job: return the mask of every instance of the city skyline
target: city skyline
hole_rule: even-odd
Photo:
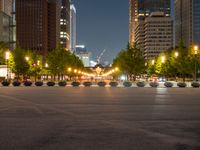
[[[82,44],[87,46],[88,50],[92,52],[92,58],[95,59],[100,54],[102,50],[106,48],[107,52],[102,58],[103,61],[107,61],[112,62],[113,58],[117,55],[120,50],[126,47],[129,40],[129,0],[123,1],[108,0],[110,1],[103,0],[101,1],[88,0],[82,1],[74,0],[73,2],[77,10],[77,44]],[[174,8],[173,4],[173,0],[171,0],[171,4],[172,18],[173,16],[173,8]],[[105,12],[101,12],[104,7]],[[101,30],[96,30],[102,26]],[[116,32],[119,27],[121,29],[117,32]],[[115,2],[114,9],[112,6]],[[107,32],[106,36],[102,35]],[[95,36],[98,32],[99,36]],[[112,11],[109,9],[112,8]],[[105,26],[105,22],[107,23]],[[92,14],[91,12],[92,9]]]

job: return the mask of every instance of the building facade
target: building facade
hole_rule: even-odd
[[[13,35],[11,26],[12,24],[12,12],[13,0],[0,0],[0,34],[1,32],[0,37],[0,41],[8,43],[10,43],[12,40]]]
[[[13,0],[0,0],[0,11],[2,11],[6,14],[10,16],[11,16],[12,10],[12,5],[13,7],[12,3],[13,5]]]
[[[153,12],[164,12],[165,16],[170,16],[171,13],[170,0],[130,0],[129,3],[129,41],[131,44],[135,42],[135,30],[138,24],[138,21],[143,20],[147,17]]]
[[[91,53],[87,51],[86,46],[84,45],[76,45],[76,54],[75,52],[76,56],[78,56],[80,59],[80,61],[81,59],[84,65],[84,67],[89,67],[90,65]]]
[[[44,56],[46,56],[48,51],[50,51],[56,47],[58,45],[59,41],[59,26],[60,10],[59,12],[60,5],[59,1],[55,0],[16,0],[16,27],[17,25],[16,31],[17,41],[19,44],[21,48],[34,50],[38,52]]]
[[[196,44],[200,45],[200,1],[198,0],[175,0],[175,45],[178,46],[182,40],[184,46],[189,47],[194,44]]]
[[[143,52],[145,59],[152,59],[159,55],[160,53],[169,49],[173,47],[173,22],[171,18],[172,17],[169,17],[165,16],[163,12],[154,12],[149,16],[144,19],[146,20],[140,20],[138,25],[136,29],[135,36],[136,34],[135,42],[139,48],[143,50]]]
[[[70,9],[70,39],[71,43],[70,46],[71,46],[70,50],[73,52],[77,51],[76,50],[76,9],[74,5],[75,4],[71,4]]]
[[[68,50],[70,50],[70,1],[68,0],[61,0],[61,7],[60,22],[60,44]]]

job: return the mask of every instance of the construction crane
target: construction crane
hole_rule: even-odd
[[[99,64],[102,57],[106,51],[106,50],[105,48],[97,58],[97,64]]]

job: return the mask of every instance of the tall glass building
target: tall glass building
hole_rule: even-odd
[[[70,39],[71,45],[70,43],[71,49],[70,47],[71,51],[75,52],[76,50],[76,9],[73,3],[72,5],[71,3],[70,8]]]
[[[200,1],[198,0],[193,0],[193,41],[194,43],[199,45],[200,47]]]
[[[153,12],[165,12],[163,13],[167,16],[170,16],[171,9],[170,0],[130,0],[129,3],[129,41],[130,43],[134,43],[135,41],[135,29],[139,20],[144,20],[146,16],[147,17]]]
[[[7,42],[5,43],[10,43],[12,40],[12,31],[10,27],[11,27],[12,15],[12,0],[0,0],[0,34],[1,32],[0,37],[0,41]]]
[[[175,41],[176,46],[178,46],[182,40],[184,46],[189,47],[193,45],[193,44],[197,44],[200,45],[200,1],[198,0],[175,0]]]
[[[65,48],[68,50],[70,49],[70,1],[68,0],[61,0],[61,6],[60,21],[60,44]]]

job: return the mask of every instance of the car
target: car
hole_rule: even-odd
[[[161,82],[166,82],[166,78],[164,77],[158,77],[158,81]]]
[[[24,79],[23,82],[23,83],[26,82],[32,82],[31,79],[27,78],[28,79]]]

